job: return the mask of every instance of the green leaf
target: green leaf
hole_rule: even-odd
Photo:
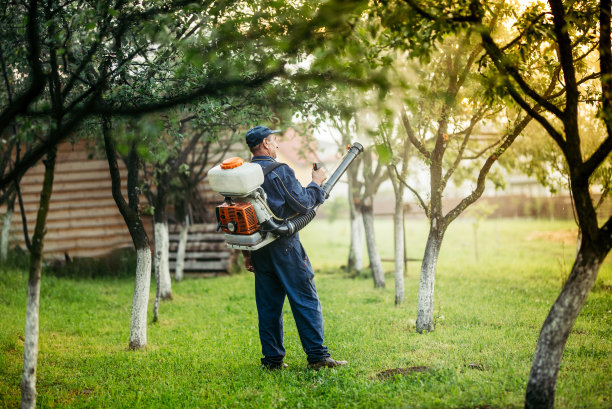
[[[375,144],[375,149],[380,162],[384,164],[388,164],[391,161],[393,154],[391,150],[386,144],[377,144],[376,146]]]

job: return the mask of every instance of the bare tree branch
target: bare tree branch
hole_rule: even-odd
[[[405,109],[406,108],[402,107],[401,118],[408,137],[410,141],[425,158],[430,159],[431,154],[425,147],[417,138],[411,125]]]
[[[456,156],[454,163],[450,167],[444,175],[441,182],[441,189],[444,190],[450,178],[455,171],[462,159],[464,151],[471,136],[473,130],[475,126],[482,118],[485,110],[481,109],[474,114],[471,119],[470,124],[464,133],[464,137]]]
[[[422,207],[426,214],[427,218],[430,218],[430,211],[429,206],[427,206],[422,198],[418,192],[413,188],[409,185],[408,185],[404,179],[402,179],[400,174],[395,165],[395,164],[390,165],[393,167],[396,175],[401,183],[413,193],[419,202],[420,206]]]
[[[463,212],[463,210],[480,198],[484,191],[486,179],[491,167],[494,163],[506,150],[514,141],[532,119],[530,116],[526,116],[515,128],[512,133],[507,136],[499,149],[488,157],[480,171],[477,180],[477,185],[475,189],[456,206],[444,216],[445,225],[449,224]]]
[[[608,156],[612,150],[612,135],[609,135],[600,145],[592,155],[582,164],[578,168],[576,173],[576,177],[579,180],[587,180]]]

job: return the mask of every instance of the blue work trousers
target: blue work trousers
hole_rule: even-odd
[[[282,312],[285,296],[288,297],[303,348],[307,356],[308,362],[315,362],[330,356],[327,347],[323,345],[324,339],[324,326],[321,306],[313,279],[315,274],[297,235],[278,240],[258,250],[252,252],[251,257],[255,272],[255,287],[256,301],[259,319],[259,332],[263,357],[261,361],[263,365],[275,365],[281,363],[285,355],[285,349],[283,343],[283,319]]]

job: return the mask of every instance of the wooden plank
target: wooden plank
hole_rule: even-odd
[[[103,173],[106,173],[107,177],[110,177],[108,163],[106,160],[98,159],[88,159],[82,160],[78,158],[68,158],[70,160],[56,164],[56,172],[62,173],[86,171],[95,171]],[[44,174],[44,166],[37,166],[28,171],[28,175],[40,175]],[[119,162],[120,171],[125,171],[126,169],[122,162]],[[59,151],[57,156],[60,156]]]
[[[112,228],[84,229],[66,229],[48,230],[47,234],[45,237],[50,240],[75,240],[104,237],[113,237],[129,235],[129,231],[125,225]]]
[[[184,271],[191,271],[195,272],[202,271],[212,271],[227,272],[229,265],[229,261],[204,261],[200,262],[185,262]],[[176,267],[174,262],[170,262],[169,264],[170,270],[174,271]]]
[[[220,243],[213,243],[215,244],[207,243],[187,243],[187,247],[185,250],[186,253],[196,252],[217,251],[223,251],[228,249],[224,242]],[[170,245],[170,252],[176,253],[178,247]]]
[[[215,241],[224,240],[224,236],[223,233],[198,233],[192,234],[190,233],[187,240],[192,242],[194,241],[198,242]]]
[[[108,170],[104,171],[100,170],[89,170],[83,169],[71,171],[65,171],[61,168],[57,168],[54,177],[54,189],[56,184],[60,185],[77,182],[101,183],[107,181],[110,183],[110,175]],[[41,185],[44,179],[44,174],[39,175],[33,175],[24,180],[24,183]],[[127,181],[127,176],[124,177]]]
[[[62,201],[58,200],[54,200],[50,206],[54,211],[59,211],[77,209],[85,209],[108,208],[117,208],[115,201],[112,197],[105,197],[103,198],[94,199],[86,198],[90,200],[66,200]],[[38,212],[38,202],[24,204],[24,209],[26,213],[31,212]]]
[[[76,192],[59,192],[54,190],[51,198],[52,202],[59,201],[76,201],[88,199],[106,199],[110,197],[112,200],[112,194],[110,190],[100,189],[95,190]],[[35,193],[23,194],[22,197],[25,203],[38,203],[40,197],[39,192]],[[127,189],[124,185],[122,191],[127,198]]]
[[[62,229],[73,229],[77,230],[86,229],[96,229],[101,227],[106,228],[124,228],[128,231],[124,221],[119,214],[118,217],[112,218],[98,218],[61,220],[49,222],[46,225],[47,231]],[[20,233],[22,230],[22,222],[19,215],[19,217],[13,219],[11,226],[11,234]],[[34,218],[28,218],[28,230],[33,231],[35,223]]]
[[[189,233],[202,233],[215,232],[217,228],[217,223],[204,223],[202,224],[193,224],[189,226]],[[179,224],[169,224],[169,233],[173,233],[178,234],[179,230]]]
[[[66,183],[58,183],[53,185],[53,191],[56,192],[64,191],[65,192],[70,191],[70,192],[93,191],[103,189],[106,191],[111,192],[111,182],[109,178],[108,180],[101,180],[95,183],[87,182],[88,181],[82,182],[79,181]],[[42,186],[41,184],[29,184],[23,183],[21,186],[23,193],[40,193]]]
[[[49,221],[59,220],[80,219],[85,219],[90,218],[95,215],[95,217],[114,217],[121,214],[120,213],[117,207],[102,207],[95,210],[95,214],[91,209],[79,209],[61,210],[57,211],[54,209],[52,213],[48,217]],[[52,208],[50,205],[50,209]]]
[[[209,235],[213,234],[219,236],[222,241],[225,233],[221,230],[218,231],[212,230],[206,233],[195,233],[189,232],[188,239],[190,241],[197,241],[199,236],[204,234]],[[171,233],[170,235],[169,233],[169,240],[171,243],[174,242],[178,242],[179,240],[179,235],[175,233]]]
[[[45,253],[59,253],[63,254],[65,252],[71,254],[76,251],[81,250],[111,249],[130,246],[133,242],[129,239],[127,240],[123,237],[114,237],[112,238],[97,238],[93,240],[89,239],[77,240],[55,241],[48,240],[45,244]]]
[[[217,252],[211,251],[209,252],[186,252],[185,256],[185,260],[195,260],[224,259],[228,258],[232,255],[229,251],[221,251]],[[176,260],[176,252],[172,252],[168,255],[170,260]]]

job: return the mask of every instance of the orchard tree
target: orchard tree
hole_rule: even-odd
[[[381,129],[381,134],[383,143],[379,148],[379,156],[391,156],[394,151],[398,152],[397,158],[383,158],[383,162],[387,162],[387,169],[388,175],[393,187],[395,200],[393,224],[394,228],[394,270],[395,292],[395,305],[398,306],[404,302],[405,295],[404,280],[405,259],[406,259],[404,212],[404,194],[406,187],[406,181],[410,173],[410,162],[412,153],[411,144],[407,138],[403,138],[396,125],[400,121],[393,121],[392,119],[387,121],[387,126]]]
[[[493,165],[519,135],[532,118],[524,114],[514,114],[511,109],[502,107],[504,102],[488,94],[482,84],[487,81],[486,73],[480,73],[477,61],[483,54],[477,35],[469,31],[458,36],[450,36],[438,45],[439,51],[430,54],[427,59],[412,67],[413,81],[418,85],[404,92],[399,110],[406,141],[411,144],[429,171],[429,188],[426,197],[411,185],[406,185],[415,195],[429,221],[429,231],[420,274],[416,325],[418,332],[434,331],[433,308],[436,267],[447,226],[480,197],[484,191],[487,178]],[[472,191],[453,208],[447,211],[442,207],[444,192],[453,180],[457,183],[474,178]],[[405,183],[405,179],[398,171],[396,177]],[[499,118],[507,118],[504,125]]]
[[[367,248],[371,271],[375,288],[385,288],[385,282],[384,272],[376,241],[374,226],[374,198],[381,184],[386,180],[387,176],[384,163],[378,156],[375,143],[372,143],[369,147],[364,145],[365,149],[362,155],[361,177],[362,177],[361,189],[359,195],[359,208],[362,214]],[[376,130],[371,130],[371,132],[376,132]]]
[[[326,133],[333,139],[337,146],[340,154],[344,152],[347,146],[356,141],[357,127],[355,120],[355,114],[358,108],[356,101],[357,90],[349,87],[336,86],[331,92],[321,92],[321,90],[311,90],[313,107],[312,111],[307,117],[322,133]],[[361,158],[361,154],[346,171],[350,226],[350,238],[349,253],[347,263],[347,271],[358,275],[363,268],[363,261],[364,229],[359,196],[361,185],[359,178]]]
[[[612,216],[599,223],[596,205],[589,190],[595,176],[606,160],[608,169],[612,147],[612,91],[611,2],[606,0],[600,2],[580,1],[569,6],[557,0],[550,0],[548,5],[536,4],[521,16],[521,37],[509,47],[496,41],[486,29],[481,32],[484,49],[504,79],[504,87],[516,102],[543,127],[562,152],[566,162],[581,240],[571,272],[559,296],[553,305],[541,329],[527,387],[525,404],[526,408],[553,408],[556,382],[564,347],[574,323],[596,279],[601,264],[612,247]],[[552,99],[543,94],[519,69],[530,58],[516,51],[523,45],[538,47],[560,66],[563,90],[562,96]],[[579,123],[580,107],[590,100],[596,100],[600,121],[605,129],[596,145],[587,147]],[[599,54],[599,73],[590,72],[584,63],[584,58],[596,50]],[[535,102],[545,109],[543,115],[533,111],[532,106]],[[509,55],[522,57],[513,62],[509,61]],[[479,19],[482,12],[474,10],[473,16]],[[554,50],[548,49],[548,43],[556,44]]]
[[[554,408],[556,382],[564,348],[574,323],[596,279],[601,264],[612,247],[612,216],[598,218],[597,206],[591,194],[591,188],[596,175],[609,159],[612,148],[612,54],[611,25],[612,9],[610,0],[594,1],[577,1],[567,5],[559,0],[549,0],[547,4],[534,3],[516,15],[514,38],[498,38],[485,21],[491,18],[489,4],[474,0],[467,4],[442,1],[427,4],[414,0],[405,0],[410,6],[412,21],[434,37],[469,26],[476,29],[490,65],[494,66],[498,80],[498,90],[510,96],[518,106],[541,126],[562,152],[565,162],[581,238],[576,257],[569,276],[545,320],[540,332],[526,391],[525,408]],[[596,143],[587,144],[580,123],[580,108],[592,102],[597,108],[598,118],[604,130]],[[599,71],[591,71],[588,59],[599,58]],[[540,69],[537,76],[530,68],[537,64]],[[554,83],[554,92],[549,91]]]

